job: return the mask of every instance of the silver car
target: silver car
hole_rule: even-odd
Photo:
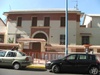
[[[18,50],[0,50],[0,66],[11,66],[15,69],[18,70],[16,69],[24,68],[32,63],[32,61],[31,57],[26,55],[25,53],[17,51]]]

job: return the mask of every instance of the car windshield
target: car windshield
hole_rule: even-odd
[[[26,54],[22,52],[18,52],[23,56],[26,56]]]
[[[6,53],[6,51],[0,51],[0,57],[4,57]]]

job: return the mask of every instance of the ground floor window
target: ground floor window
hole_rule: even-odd
[[[4,35],[0,35],[0,43],[4,43]]]
[[[88,36],[82,36],[82,45],[85,44],[89,44],[90,43],[89,39],[91,38]]]
[[[61,34],[63,35],[60,35],[60,45],[65,45],[65,35]]]

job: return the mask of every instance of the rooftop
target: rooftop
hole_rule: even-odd
[[[95,17],[100,17],[100,14],[87,14],[88,16]]]
[[[65,9],[35,9],[33,10],[13,10],[6,12],[2,13],[5,15],[12,14],[20,14],[18,13],[22,14],[26,14],[37,13],[65,13]]]
[[[35,9],[31,10],[13,10],[6,12],[2,13],[7,16],[9,14],[25,14],[38,13],[65,13],[66,11],[66,9]],[[80,13],[82,12],[76,9],[68,9],[68,13],[72,12],[77,13],[81,14]]]

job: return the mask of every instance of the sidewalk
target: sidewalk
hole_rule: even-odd
[[[26,67],[28,68],[39,69],[45,69],[45,65],[43,64],[33,64]]]

